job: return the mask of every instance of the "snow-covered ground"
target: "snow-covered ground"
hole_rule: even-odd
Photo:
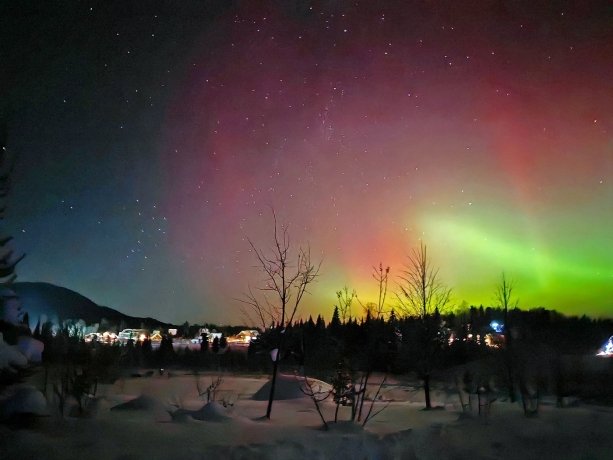
[[[198,394],[195,376],[176,371],[171,375],[155,375],[120,379],[113,384],[99,386],[96,400],[90,402],[88,417],[61,417],[51,408],[51,415],[39,419],[32,427],[17,429],[0,424],[0,457],[8,459],[36,458],[43,459],[83,458],[88,459],[191,459],[212,458],[235,459],[414,459],[569,459],[613,459],[613,408],[594,406],[558,408],[552,402],[545,401],[537,418],[525,418],[520,406],[500,401],[494,402],[488,417],[466,416],[460,412],[459,399],[451,386],[433,390],[433,401],[441,409],[423,412],[423,394],[410,381],[397,378],[389,379],[375,408],[388,407],[363,427],[345,421],[349,416],[349,408],[341,407],[339,417],[344,422],[330,425],[331,429],[325,432],[312,401],[301,393],[294,376],[280,378],[277,394],[285,399],[274,402],[271,421],[263,419],[267,403],[261,390],[268,383],[268,377],[224,375],[215,397],[217,402],[208,404]],[[327,420],[334,419],[334,402],[324,401],[322,409]],[[201,389],[206,387],[219,375],[208,374],[199,376]]]

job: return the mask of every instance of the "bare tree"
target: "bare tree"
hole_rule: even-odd
[[[363,303],[354,292],[354,296],[362,308],[366,318],[379,319],[383,317],[387,293],[390,267],[383,268],[383,264],[380,262],[378,267],[373,266],[373,270],[372,275],[378,286],[378,297],[377,302],[369,302]]]
[[[518,299],[513,298],[514,284],[513,280],[509,280],[503,271],[499,284],[495,287],[495,299],[499,307],[504,310],[504,325],[503,323],[505,334],[508,330],[508,310],[517,307],[518,303]]]
[[[207,399],[207,403],[216,400],[216,393],[218,389],[223,382],[223,377],[219,376],[215,379],[211,378],[211,383],[208,387],[204,388],[201,384],[200,377],[196,374],[195,376],[196,380],[196,384],[197,390],[199,397],[206,395]]]
[[[329,429],[328,423],[326,421],[321,409],[320,403],[329,397],[332,393],[330,390],[326,391],[322,389],[321,385],[319,383],[316,387],[314,383],[307,378],[306,374],[302,375],[303,381],[300,387],[301,392],[310,398],[314,403],[319,416],[323,423],[324,429],[327,430]]]
[[[351,307],[353,300],[357,298],[357,294],[355,290],[349,291],[346,285],[342,290],[337,291],[336,294],[338,301],[338,309],[341,323],[344,324],[349,319],[351,319]]]
[[[363,311],[364,318],[367,319],[371,319],[375,317],[377,309],[377,304],[374,302],[366,302],[365,304],[361,302],[358,297],[358,301],[362,307]]]
[[[387,294],[389,271],[390,273],[390,267],[383,268],[381,261],[378,267],[373,267],[373,277],[378,284],[378,300],[376,310],[375,312],[376,314],[375,318],[378,319],[382,317]]]
[[[406,317],[413,317],[418,319],[418,342],[419,350],[418,368],[424,383],[424,389],[426,408],[431,409],[430,390],[430,379],[437,353],[441,346],[441,327],[440,314],[450,303],[451,289],[440,281],[438,268],[434,267],[428,256],[426,245],[422,243],[418,249],[413,249],[399,278],[397,295],[399,310]]]
[[[275,348],[272,350],[273,368],[269,399],[266,414],[266,418],[270,419],[275,389],[285,330],[292,323],[303,297],[308,291],[308,287],[317,277],[321,263],[316,265],[311,260],[310,250],[299,247],[292,256],[290,240],[287,226],[280,226],[273,209],[274,232],[272,249],[267,253],[260,249],[248,238],[249,243],[256,257],[259,269],[264,275],[264,286],[258,288],[257,292],[250,288],[244,298],[239,300],[246,305],[245,313],[251,318],[254,314],[265,330],[271,322],[276,330]]]
[[[500,281],[495,288],[495,297],[498,307],[502,308],[504,312],[503,327],[505,342],[504,359],[507,373],[508,395],[511,402],[515,402],[515,387],[514,383],[515,377],[515,369],[512,336],[508,313],[509,309],[516,308],[518,304],[518,300],[513,297],[514,285],[513,280],[509,280],[503,271]]]
[[[401,312],[406,316],[413,316],[423,319],[433,315],[436,311],[440,312],[446,308],[450,301],[451,290],[439,280],[439,269],[432,266],[432,262],[428,257],[426,245],[422,243],[419,249],[414,249],[409,256],[408,261],[401,273],[398,284],[399,292],[397,296]]]

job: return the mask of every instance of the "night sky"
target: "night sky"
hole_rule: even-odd
[[[394,281],[412,248],[424,241],[443,279],[453,290],[453,304],[493,305],[495,286],[503,271],[514,280],[520,308],[544,307],[570,314],[613,315],[613,10],[608,1],[546,2],[457,1],[178,1],[3,2],[0,8],[0,113],[6,126],[7,146],[17,157],[5,227],[15,238],[12,246],[28,254],[17,270],[19,281],[46,281],[73,289],[103,305],[131,314],[178,322],[243,323],[238,297],[261,279],[246,237],[265,249],[272,243],[272,208],[289,229],[293,244],[310,244],[313,257],[323,261],[319,278],[300,315],[323,313],[329,320],[340,287],[355,288],[362,302],[376,301],[372,265],[389,264]]]

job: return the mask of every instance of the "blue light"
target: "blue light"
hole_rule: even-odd
[[[490,326],[495,332],[500,333],[504,330],[503,329],[504,325],[499,323],[496,321],[492,321],[490,324]]]

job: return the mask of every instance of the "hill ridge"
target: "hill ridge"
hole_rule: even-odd
[[[46,282],[17,282],[12,284],[12,288],[20,298],[23,313],[28,313],[30,329],[34,329],[39,320],[57,323],[67,320],[77,320],[82,319],[88,325],[98,323],[102,327],[116,329],[122,326],[135,328],[144,327],[149,329],[173,327],[172,325],[150,317],[137,317],[125,314],[111,307],[98,305],[90,299],[82,294],[71,289]]]

